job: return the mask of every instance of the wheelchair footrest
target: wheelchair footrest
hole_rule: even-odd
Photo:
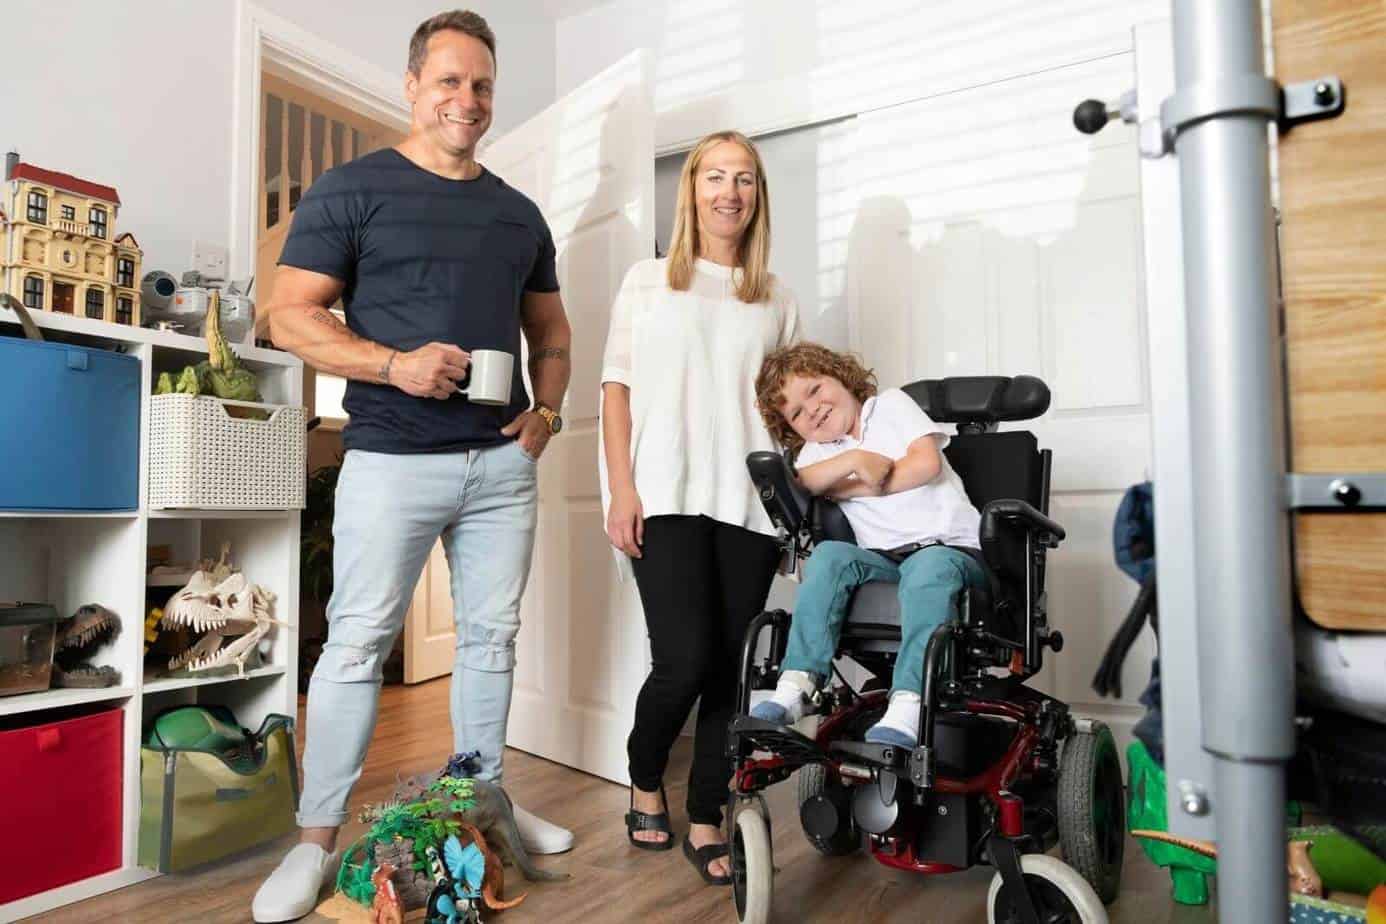
[[[826,761],[826,755],[816,742],[793,729],[748,716],[739,716],[732,721],[731,734],[754,749],[769,752],[781,758],[788,764],[799,765]]]
[[[854,741],[844,739],[832,741],[828,750],[834,757],[854,763],[863,763],[871,766],[895,770],[908,777],[912,749],[896,746]]]

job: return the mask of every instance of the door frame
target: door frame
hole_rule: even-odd
[[[407,134],[411,113],[403,100],[402,75],[393,74],[328,42],[297,25],[246,0],[237,0],[233,70],[232,154],[229,253],[228,270],[231,278],[243,278],[254,272],[258,223],[258,177],[262,123],[260,102],[262,72],[267,71],[346,108]]]

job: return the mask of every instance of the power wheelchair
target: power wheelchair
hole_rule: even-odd
[[[985,862],[996,868],[987,901],[989,923],[1106,922],[1104,908],[1119,892],[1126,827],[1121,767],[1113,736],[1104,725],[1072,716],[1066,704],[1025,685],[1042,668],[1044,650],[1062,651],[1063,636],[1049,624],[1044,587],[1046,555],[1066,534],[1047,514],[1052,453],[1026,431],[996,432],[999,422],[1035,419],[1049,409],[1049,388],[1036,377],[953,377],[917,382],[903,388],[934,421],[957,424],[957,433],[944,452],[981,515],[980,539],[990,587],[962,593],[957,617],[935,630],[926,648],[919,745],[912,750],[863,742],[863,734],[886,710],[890,674],[901,642],[896,584],[868,583],[855,592],[838,650],[874,676],[855,690],[841,673],[819,693],[817,730],[811,735],[749,717],[751,692],[774,687],[787,642],[790,615],[782,610],[762,612],[749,625],[743,646],[736,717],[731,722],[728,747],[735,767],[729,810],[733,895],[740,922],[766,922],[773,896],[770,818],[762,790],[798,771],[798,804],[803,833],[819,852],[832,856],[855,853],[866,843],[872,855],[885,866],[923,874],[954,872]],[[840,508],[799,488],[786,457],[756,452],[746,460],[752,478],[785,546],[790,567],[797,567],[817,541],[856,541]],[[1058,842],[1067,864],[1044,854]],[[758,655],[762,633],[769,629],[768,653]]]

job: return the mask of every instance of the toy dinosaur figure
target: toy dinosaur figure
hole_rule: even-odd
[[[503,910],[517,906],[526,898],[528,893],[523,893],[511,900],[502,900],[501,895],[504,884],[504,876],[503,861],[488,846],[481,831],[471,824],[463,822],[459,825],[462,832],[470,838],[470,843],[476,843],[485,860],[482,897],[487,907],[494,910]]]
[[[471,806],[453,815],[454,820],[473,826],[481,832],[488,844],[494,844],[500,856],[511,861],[528,881],[564,881],[571,878],[569,874],[549,872],[536,866],[524,847],[515,823],[512,804],[508,796],[500,786],[481,780],[472,780]]]
[[[378,865],[372,876],[372,883],[376,890],[372,908],[374,924],[403,924],[404,908],[391,877],[397,872],[394,866],[386,863]]]
[[[571,876],[541,870],[533,862],[521,842],[509,798],[500,786],[472,777],[480,762],[478,753],[454,755],[442,772],[424,773],[398,781],[390,801],[365,806],[358,818],[372,827],[343,854],[336,887],[359,905],[370,904],[375,894],[369,878],[371,871],[385,862],[397,868],[391,880],[408,910],[427,906],[436,899],[440,871],[439,850],[453,837],[468,849],[474,843],[482,861],[480,903],[495,911],[515,906],[525,895],[507,901],[501,897],[504,861],[512,862],[529,881],[563,881]]]
[[[273,625],[287,625],[269,616],[276,596],[261,586],[249,584],[243,573],[234,572],[217,583],[214,572],[198,570],[185,587],[176,592],[165,607],[161,625],[167,628],[181,627],[206,633],[194,645],[170,660],[168,669],[177,670],[186,666],[191,671],[202,671],[235,665],[239,675],[244,676],[246,660]]]
[[[204,392],[203,381],[196,366],[186,366],[181,373],[175,383],[170,372],[161,372],[155,389],[155,394],[180,394],[199,395]]]
[[[120,630],[120,622],[115,613],[97,604],[81,606],[59,631],[55,644],[52,685],[58,687],[102,688],[117,685],[120,681],[120,672],[111,666],[96,667],[83,659],[91,654],[90,649],[115,637]]]
[[[208,351],[208,360],[184,367],[176,380],[170,372],[160,373],[154,394],[211,395],[222,399],[253,402],[262,401],[255,374],[242,366],[232,348],[225,338],[220,323],[220,293],[213,288],[210,293],[204,328]],[[266,419],[268,415],[263,410],[246,408],[227,408],[228,413],[242,418]]]
[[[223,335],[220,322],[220,303],[219,292],[213,288],[210,294],[208,309],[205,322],[205,333],[209,356],[205,371],[199,363],[199,372],[209,391],[217,397],[232,400],[259,402],[261,398],[255,374],[240,366],[239,360]],[[237,409],[247,411],[254,409]]]
[[[1324,894],[1323,883],[1309,856],[1313,841],[1293,840],[1287,843],[1287,870],[1289,875],[1290,891],[1296,894],[1319,898]],[[1217,846],[1211,842],[1180,837],[1166,832],[1150,830],[1133,830],[1129,832],[1134,836],[1176,845],[1211,858],[1217,858]]]

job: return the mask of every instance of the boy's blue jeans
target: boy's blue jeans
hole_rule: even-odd
[[[795,604],[783,669],[804,671],[816,675],[820,682],[828,677],[854,589],[870,581],[897,582],[902,618],[902,644],[897,656],[891,690],[922,693],[923,660],[927,644],[934,629],[956,614],[960,591],[967,586],[985,586],[987,578],[982,566],[967,553],[945,546],[929,546],[915,553],[899,565],[882,555],[846,542],[828,541],[819,545],[808,558]]]

